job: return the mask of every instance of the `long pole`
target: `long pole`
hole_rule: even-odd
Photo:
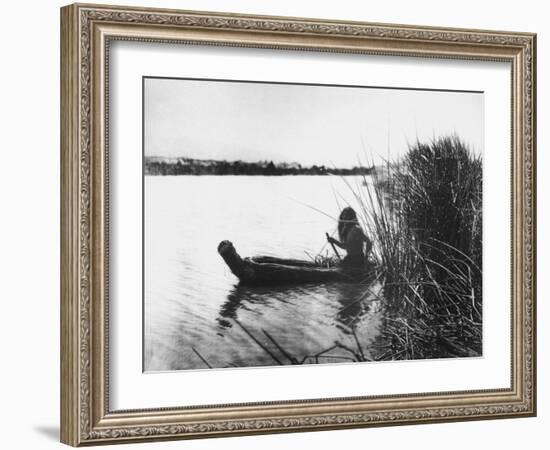
[[[327,240],[328,240],[333,250],[340,261],[341,261],[341,258],[338,251],[337,250],[335,246],[329,239],[330,237],[328,233],[326,233]]]

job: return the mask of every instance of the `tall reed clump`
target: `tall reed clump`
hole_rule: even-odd
[[[393,359],[402,359],[481,355],[482,341],[482,163],[457,136],[436,138],[430,142],[411,145],[407,154],[397,163],[389,164],[384,174],[376,176],[373,183],[365,183],[367,193],[361,194],[365,224],[375,243],[375,257],[383,272],[388,313],[382,337],[387,352]]]

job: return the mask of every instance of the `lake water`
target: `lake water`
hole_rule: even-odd
[[[305,259],[320,252],[331,255],[332,249],[326,243],[325,232],[334,233],[339,210],[347,204],[356,205],[347,183],[357,188],[363,183],[359,177],[295,176],[268,177],[259,176],[146,176],[145,181],[144,238],[144,370],[159,371],[251,366],[290,364],[272,340],[299,361],[333,346],[335,340],[356,350],[352,326],[367,358],[380,326],[381,316],[379,300],[362,285],[339,283],[276,287],[242,287],[217,252],[217,244],[224,239],[232,241],[240,256],[266,255]],[[335,350],[319,358],[317,362],[328,363],[346,362],[346,352]],[[251,333],[273,356],[252,339],[239,324]],[[310,357],[305,362],[316,362]]]

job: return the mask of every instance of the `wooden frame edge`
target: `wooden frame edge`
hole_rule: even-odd
[[[61,365],[61,441],[72,446],[151,440],[180,439],[363,427],[526,416],[536,416],[536,109],[536,35],[529,33],[513,33],[478,30],[453,29],[263,16],[76,4],[61,8]],[[103,191],[97,188],[105,178],[96,178],[104,169],[103,153],[98,151],[104,131],[99,129],[97,117],[88,123],[81,117],[82,72],[81,12],[86,9],[100,11],[141,12],[208,17],[236,20],[258,20],[340,25],[384,27],[410,31],[421,30],[456,33],[477,33],[488,36],[516,37],[526,44],[509,46],[511,60],[515,54],[521,62],[516,64],[520,72],[518,105],[520,117],[516,121],[520,154],[515,155],[519,164],[521,204],[518,213],[529,213],[519,219],[522,231],[515,243],[520,242],[526,234],[531,237],[530,248],[521,248],[520,267],[530,271],[521,273],[519,291],[520,327],[522,335],[517,341],[517,386],[508,393],[502,393],[502,403],[498,402],[477,414],[464,413],[463,417],[408,417],[408,411],[398,408],[386,413],[388,418],[379,422],[343,415],[341,424],[329,412],[313,417],[305,414],[266,417],[260,413],[257,419],[250,418],[250,427],[238,425],[243,418],[221,423],[215,420],[183,423],[181,410],[109,413],[105,400],[104,369],[102,344],[106,338],[103,326],[98,319],[105,314],[104,304],[95,300],[103,288],[102,250],[94,244],[97,234],[104,240],[103,215],[99,212],[104,204]],[[101,71],[97,66],[91,69],[91,89],[85,92],[91,109],[103,108],[92,91]],[[234,36],[251,34],[244,25],[228,32]],[[518,410],[499,408],[506,403],[518,405]],[[89,276],[82,272],[82,263],[88,264]],[[530,84],[525,84],[526,71],[531,71]],[[525,282],[531,287],[530,294],[523,291]],[[525,61],[526,46],[530,48],[531,56]],[[422,44],[412,40],[412,47],[421,48]],[[90,321],[92,326],[84,327],[82,321]],[[265,31],[263,36],[270,40],[270,31]],[[498,47],[498,43],[489,42],[488,47]],[[326,36],[336,42],[338,35]],[[522,130],[530,120],[530,130]],[[433,44],[424,41],[425,49]],[[525,171],[531,171],[524,181]],[[349,37],[350,42],[359,38]],[[523,282],[525,274],[530,278]],[[525,353],[529,345],[532,351]],[[80,133],[87,126],[86,133]],[[292,405],[282,407],[293,409]],[[163,434],[156,433],[162,428]]]
[[[77,18],[78,10],[74,5],[60,9],[61,38],[60,40],[61,48],[60,70],[61,76],[60,92],[61,96],[60,125],[61,159],[60,163],[61,171],[60,187],[61,191],[60,219],[61,247],[60,263],[61,318],[61,332],[60,336],[61,356],[60,360],[61,380],[60,386],[61,398],[60,412],[61,418],[60,436],[61,442],[74,446],[80,442],[78,422],[79,412],[78,389],[80,376],[78,367],[79,295],[76,281],[78,277],[78,269],[75,255],[78,250],[78,213],[79,209],[78,194],[79,190],[78,173],[79,86],[78,79],[79,68],[78,63],[78,23]]]

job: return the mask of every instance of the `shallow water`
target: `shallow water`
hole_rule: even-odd
[[[368,355],[380,325],[380,302],[365,286],[341,283],[275,287],[242,287],[215,250],[223,239],[231,240],[241,256],[266,255],[305,259],[320,252],[330,255],[333,251],[326,245],[325,232],[334,233],[338,211],[348,203],[356,206],[348,184],[358,187],[363,181],[357,177],[303,176],[264,177],[257,176],[146,176],[145,180],[144,247],[145,292],[144,297],[144,370],[151,371],[236,367],[290,364],[290,357],[308,362],[346,362],[350,354],[337,349],[316,359],[312,356],[333,346],[336,340],[356,350],[357,346],[351,330],[352,324],[364,352]]]

